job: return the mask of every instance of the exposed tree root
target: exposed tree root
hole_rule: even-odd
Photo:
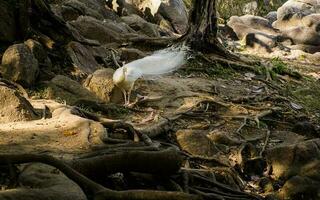
[[[141,151],[132,149],[131,151],[124,151],[116,153],[80,159],[76,159],[72,161],[68,162],[71,167],[75,169],[79,172],[93,179],[95,178],[101,178],[101,175],[106,175],[118,172],[136,172],[156,174],[163,175],[168,175],[173,174],[179,170],[182,163],[182,157],[177,151],[171,148],[165,150],[159,151]],[[166,163],[166,167],[162,167],[162,163]]]
[[[91,180],[75,170],[71,167],[62,161],[50,156],[46,155],[24,154],[0,154],[0,164],[21,164],[31,162],[38,162],[50,165],[55,167],[65,174],[69,178],[78,184],[83,190],[86,194],[89,199],[100,200],[106,200],[110,199],[117,200],[122,200],[126,199],[139,200],[183,200],[187,199],[194,200],[199,200],[203,198],[197,195],[193,195],[185,193],[179,192],[155,191],[140,190],[118,191],[111,190]]]
[[[279,107],[275,107],[270,109],[259,113],[254,116],[221,116],[224,118],[242,119],[245,121],[241,124],[241,125],[237,130],[236,132],[239,133],[242,128],[247,124],[247,120],[252,120],[256,122],[258,129],[260,126],[260,119],[268,115],[281,110],[281,108]]]
[[[259,154],[260,157],[262,157],[265,151],[269,141],[270,135],[270,130],[267,130],[265,138],[264,144]]]

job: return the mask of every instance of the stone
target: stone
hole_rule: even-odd
[[[130,2],[132,3],[131,4],[138,8],[138,9],[144,13],[149,12],[150,12],[150,14],[154,16],[157,13],[160,6],[162,2],[160,1],[162,0],[134,0]]]
[[[134,14],[131,15],[122,17],[121,18],[122,20],[134,30],[139,33],[145,34],[146,35],[150,37],[159,37],[160,35],[159,30],[159,26],[156,25],[148,22],[139,16]]]
[[[269,53],[272,52],[272,48],[276,46],[277,40],[279,34],[276,29],[273,28],[270,22],[266,19],[262,17],[250,15],[245,15],[240,17],[236,16],[232,16],[228,22],[227,25],[232,28],[235,33],[239,39],[245,42],[246,46],[256,51],[267,52]]]
[[[118,13],[118,15],[122,16],[126,16],[129,15],[134,14],[138,15],[143,16],[142,10],[141,12],[138,7],[139,2],[136,0],[131,1],[123,0],[107,0],[107,2],[108,6]]]
[[[120,49],[121,53],[121,60],[126,60],[124,61],[129,62],[145,57],[146,55],[145,53],[137,49],[131,48],[122,48]]]
[[[36,79],[39,73],[39,65],[37,60],[34,56],[31,51],[26,44],[17,44],[10,46],[4,53],[2,59],[2,66],[0,67],[0,71],[4,78],[8,79],[21,84],[22,86],[27,87],[34,85]]]
[[[71,200],[87,200],[86,196],[82,190],[74,181],[70,180],[67,176],[62,173],[57,171],[54,167],[39,163],[34,163],[29,165],[20,175],[19,173],[18,181],[26,187],[24,188],[17,188],[15,191],[8,194],[0,195],[1,199],[29,200],[39,199],[46,200],[58,199]]]
[[[268,163],[272,169],[272,177],[276,180],[280,180],[284,182],[282,186],[276,196],[281,197],[281,199],[294,199],[300,194],[305,194],[306,199],[313,199],[308,197],[312,196],[316,196],[320,192],[318,187],[317,187],[320,183],[320,178],[319,174],[320,166],[320,153],[319,149],[320,141],[319,139],[313,139],[311,140],[303,141],[299,143],[285,145],[281,145],[270,149],[266,151],[267,159]]]
[[[29,48],[31,52],[37,60],[40,68],[42,67],[46,67],[47,69],[51,69],[52,67],[52,63],[49,57],[48,56],[46,51],[42,45],[42,44],[37,41],[32,39],[29,39],[23,43]]]
[[[69,23],[84,37],[88,39],[95,40],[99,41],[101,44],[105,44],[115,42],[120,42],[124,39],[121,37],[121,33],[122,34],[130,33],[130,31],[133,31],[123,24],[119,23],[116,23],[109,20],[105,21],[101,21],[89,16],[81,16],[77,18],[77,20],[67,22]]]
[[[80,100],[101,101],[101,100],[96,97],[96,95],[85,88],[79,83],[65,76],[61,75],[56,75],[51,81],[46,84],[48,93],[47,95],[49,99],[53,99],[66,102],[69,105],[74,105]]]
[[[256,1],[252,1],[247,3],[243,6],[242,12],[245,14],[249,14],[253,15],[257,13],[258,9],[258,3]]]
[[[241,24],[251,28],[252,29],[258,30],[265,33],[272,34],[276,34],[276,30],[272,27],[271,23],[266,19],[262,17],[258,16],[249,15],[246,15],[242,16],[232,16],[229,20],[227,24],[232,28],[237,24]],[[235,29],[234,31],[237,33],[237,32]]]
[[[270,23],[272,24],[273,23],[277,20],[277,12],[276,11],[272,11],[268,13],[264,18],[266,18],[269,22]]]
[[[241,143],[242,142],[238,140],[230,137],[227,133],[219,130],[213,130],[215,131],[211,131],[207,136],[211,141],[218,144],[222,144],[230,146],[240,145]]]
[[[317,0],[288,0],[288,1],[284,3],[281,7],[278,8],[277,13],[277,19],[280,20],[288,20],[295,15],[298,16],[302,17],[316,12],[317,10],[318,4],[319,4]]]
[[[192,130],[177,130],[176,135],[177,141],[182,150],[186,151],[191,154],[197,156],[205,156],[210,157],[215,155],[219,151],[212,141],[207,137],[205,132],[204,131]]]
[[[68,44],[66,48],[69,56],[70,57],[74,67],[78,70],[80,70],[82,73],[89,74],[93,73],[96,70],[101,67],[97,62],[93,54],[93,49],[89,47],[87,47],[77,42],[75,42],[73,41]]]
[[[188,15],[186,7],[183,1],[184,0],[162,0],[162,2],[159,9],[159,13],[166,19],[168,19],[176,33],[182,34],[186,32],[188,27]]]
[[[300,20],[306,16],[316,13],[320,13],[319,10],[320,5],[318,1],[316,0],[300,0],[302,1],[294,0],[288,0],[288,1],[284,3],[281,7],[278,8],[277,13],[277,19],[278,20],[273,23],[273,27],[274,27],[280,30],[284,30],[301,25],[301,21]]]
[[[290,20],[278,20],[277,22],[280,30],[284,38],[288,38],[292,40],[294,44],[298,45],[302,44],[303,45],[320,46],[320,14],[308,14],[310,15],[299,17],[291,17]],[[309,52],[312,52],[311,48]]]
[[[79,16],[84,15],[90,16],[100,20],[103,20],[103,16],[97,10],[94,10],[88,7],[83,3],[78,1],[79,0],[68,0],[61,5],[61,14],[64,20],[68,21],[75,20],[79,17]]]
[[[102,100],[107,103],[110,102],[110,99],[115,86],[113,83],[112,77],[113,77],[114,70],[110,68],[106,68],[104,69],[100,69],[96,71],[91,75],[87,78],[83,85],[86,88],[92,92],[98,97]]]
[[[169,21],[162,16],[160,15],[156,16],[158,17],[158,23],[160,27],[160,28],[171,31],[172,32],[174,32],[174,28],[173,28],[171,23],[169,22],[171,21]]]
[[[4,123],[22,121],[27,121],[31,120],[35,118],[35,116],[33,108],[26,98],[22,97],[19,92],[13,88],[12,88],[1,82],[0,83],[0,106],[1,104],[0,111],[0,123]]]
[[[111,9],[106,6],[106,1],[104,0],[93,0],[89,1],[85,0],[77,0],[80,2],[84,4],[85,6],[85,15],[91,16],[95,16],[90,13],[97,12],[99,15],[103,17],[103,19],[108,19],[117,21],[119,20],[119,16]]]

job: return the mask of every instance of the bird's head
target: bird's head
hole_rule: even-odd
[[[126,80],[127,67],[126,69],[126,67],[123,67],[119,68],[114,72],[113,77],[113,81],[115,85],[121,88],[122,88],[122,85],[124,85]]]

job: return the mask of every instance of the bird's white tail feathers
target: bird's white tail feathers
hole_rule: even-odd
[[[146,79],[151,79],[158,76],[167,74],[172,72],[176,70],[182,66],[186,62],[187,58],[187,53],[189,49],[186,45],[182,45],[177,47],[171,47],[161,50],[155,52],[151,55],[138,60],[136,60],[132,62],[125,65],[129,70],[130,71],[139,71],[140,76],[144,76],[142,77]],[[138,78],[140,77],[135,77]]]

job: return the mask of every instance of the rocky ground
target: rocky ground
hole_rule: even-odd
[[[121,92],[112,84],[112,75],[118,63],[122,64],[142,57],[157,49],[163,48],[174,38],[185,31],[187,26],[187,10],[182,1],[172,0],[170,4],[162,3],[159,8],[150,1],[117,4],[111,1],[50,1],[50,7],[36,0],[14,11],[7,2],[0,2],[1,45],[0,116],[0,163],[5,164],[0,169],[1,199],[100,199],[222,199],[319,199],[318,186],[319,182],[320,142],[319,138],[320,106],[319,66],[313,61],[262,58],[248,53],[252,49],[246,48],[240,56],[251,64],[227,63],[215,55],[195,53],[185,66],[172,74],[150,80],[139,80],[135,85],[132,101],[137,100],[133,108],[124,107]],[[18,24],[27,20],[29,25],[24,34],[23,27],[18,30],[9,24]],[[63,173],[46,165],[27,162],[42,162],[60,169]],[[84,181],[83,175],[96,182]],[[23,18],[24,14],[33,18]]]

